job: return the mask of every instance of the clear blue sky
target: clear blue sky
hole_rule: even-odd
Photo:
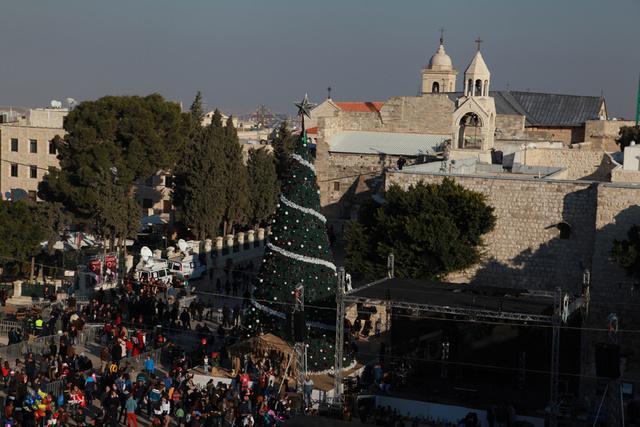
[[[235,113],[248,112],[262,102],[281,112],[293,113],[292,103],[308,92],[313,101],[323,100],[330,85],[336,100],[382,100],[395,95],[415,95],[419,86],[419,69],[436,49],[440,27],[446,28],[446,48],[461,74],[475,51],[473,41],[478,35],[484,40],[482,52],[492,73],[492,88],[591,95],[605,94],[611,114],[633,117],[640,65],[639,39],[640,1],[636,0],[290,0],[102,0],[20,0],[4,2],[0,8],[0,37],[2,41],[0,67],[0,105],[44,106],[52,99],[92,99],[108,94],[145,94],[156,92],[189,105],[196,91],[202,89],[207,105]]]

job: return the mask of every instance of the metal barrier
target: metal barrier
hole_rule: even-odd
[[[38,337],[25,340],[15,344],[0,347],[0,355],[4,360],[20,358],[29,353],[34,353],[34,355],[40,355],[48,353],[50,344],[54,342],[58,347],[60,338],[56,335],[49,335],[51,336]]]
[[[8,332],[13,329],[21,329],[23,326],[23,322],[9,321],[4,320],[6,321],[0,321],[0,334],[4,335],[8,335]]]
[[[125,366],[128,368],[134,368],[138,370],[143,367],[146,357],[150,356],[152,360],[154,360],[156,367],[161,363],[161,358],[164,347],[162,347],[146,352],[138,354],[140,355],[123,358],[119,361],[118,365],[121,367]]]
[[[104,324],[85,324],[79,334],[78,339],[80,344],[84,345],[88,343],[92,343],[99,344],[98,338],[99,332],[104,329]]]
[[[179,308],[181,309],[185,308],[189,308],[190,304],[194,301],[196,300],[197,296],[195,295],[189,295],[178,299]]]
[[[60,396],[63,392],[66,384],[66,379],[61,379],[54,381],[50,382],[45,386],[43,391],[55,397],[56,397]]]

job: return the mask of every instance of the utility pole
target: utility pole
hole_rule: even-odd
[[[386,340],[386,346],[385,351],[387,354],[391,354],[392,337],[391,336],[391,313],[392,315],[391,294],[390,289],[387,289],[385,297],[386,301],[385,313]],[[387,262],[388,271],[387,271],[389,280],[395,278],[395,258],[393,253],[388,254],[388,264]]]
[[[344,314],[345,309],[344,304],[345,282],[345,271],[344,267],[338,267],[338,279],[336,291],[336,328],[334,374],[334,402],[340,401],[342,394],[342,380],[344,337]]]
[[[638,85],[637,98],[636,115],[635,120],[635,125],[637,128],[640,124],[640,73],[639,76]]]
[[[550,381],[550,426],[555,427],[558,425],[559,405],[558,387],[559,381],[559,366],[560,360],[559,356],[560,346],[560,330],[562,310],[562,292],[561,288],[557,287],[554,293],[554,301],[552,321],[552,342],[550,370],[551,370]]]
[[[296,341],[294,347],[296,358],[296,372],[297,370],[296,381],[297,389],[302,390],[303,385],[307,371],[307,353],[304,341]],[[295,322],[297,312],[304,312],[304,285],[297,285],[295,292],[295,300],[292,318],[292,324],[293,334],[295,338]],[[306,329],[306,325],[302,326]]]

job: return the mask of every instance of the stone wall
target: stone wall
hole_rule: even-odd
[[[586,122],[585,129],[585,141],[592,142],[594,148],[601,149],[607,151],[619,151],[619,148],[615,142],[619,135],[619,129],[623,126],[634,126],[636,122],[632,121],[593,120],[591,120]]]
[[[525,120],[525,116],[521,115],[507,115],[497,114],[495,120],[496,138],[503,139],[520,138],[524,136]]]
[[[616,183],[636,183],[636,184],[640,183],[640,171],[624,170],[621,166],[613,169],[611,173],[611,182]]]
[[[325,214],[330,217],[348,219],[358,210],[358,195],[364,192],[369,193],[382,185],[382,177],[384,168],[395,166],[399,156],[371,154],[326,153],[326,157],[322,165],[322,171],[318,170],[318,161],[315,166],[318,171],[318,183],[321,194],[321,205]]]
[[[452,115],[455,109],[455,103],[445,94],[426,94],[419,97],[394,97],[385,102],[380,112],[382,123],[381,131],[390,132],[408,132],[438,134],[442,134],[449,135],[452,130]]]
[[[467,188],[485,194],[490,205],[494,207],[497,219],[496,228],[485,236],[485,262],[452,278],[458,281],[498,285],[522,288],[551,290],[558,286],[576,292],[580,291],[583,268],[589,265],[593,246],[595,215],[597,191],[594,185],[586,182],[486,177],[480,176],[456,176],[455,181]],[[385,186],[396,183],[405,188],[420,181],[431,182],[441,182],[445,175],[437,174],[415,174],[396,172],[387,172]],[[567,222],[571,228],[570,239],[561,239],[557,224]]]
[[[572,149],[567,148],[563,149],[529,148],[517,153],[515,161],[530,166],[563,167],[567,169],[567,174],[565,178],[575,180],[580,179],[602,181],[609,181],[611,176],[611,170],[616,166],[604,152],[597,150],[572,148]]]
[[[62,129],[65,117],[69,114],[69,110],[65,109],[56,109],[47,108],[43,109],[30,109],[28,116],[28,125],[32,127],[58,128]]]
[[[584,326],[581,356],[582,373],[588,377],[582,379],[581,392],[585,394],[593,393],[596,385],[594,360],[595,342],[607,342],[608,315],[614,313],[619,317],[619,330],[634,329],[640,322],[640,286],[634,283],[609,257],[615,239],[624,239],[631,225],[640,224],[640,186],[606,183],[469,176],[455,177],[455,181],[467,188],[485,194],[490,205],[494,207],[497,220],[495,229],[484,237],[485,247],[484,260],[480,265],[448,278],[457,281],[530,289],[551,290],[558,287],[575,294],[581,294],[584,268],[591,270],[589,311]],[[619,332],[621,353],[625,360],[623,376],[640,378],[640,334]],[[443,175],[410,173],[404,172],[387,172],[385,185],[398,184],[405,188],[420,181],[429,182],[441,182]],[[572,227],[569,239],[561,239],[556,224],[562,221]]]
[[[579,127],[528,127],[524,130],[528,138],[551,141],[560,141],[565,145],[569,145],[575,143],[583,142],[585,133],[583,125]]]
[[[640,289],[610,258],[610,252],[615,239],[625,239],[627,232],[632,225],[640,224],[640,187],[609,184],[603,184],[599,186],[597,203],[596,228],[593,262],[590,311],[587,325],[592,328],[608,328],[607,316],[613,312],[619,317],[619,329],[636,329],[640,321]],[[640,333],[619,333],[622,356],[627,359],[626,368],[627,375],[634,375],[637,379],[640,374]],[[593,359],[595,342],[608,342],[607,334],[589,330],[588,335],[585,366],[585,373],[589,375],[595,374]]]

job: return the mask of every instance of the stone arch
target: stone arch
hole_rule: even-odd
[[[482,96],[482,88],[483,84],[481,79],[476,79],[475,82],[473,90],[473,95],[476,96]]]
[[[468,79],[467,83],[466,94],[467,96],[471,96],[473,93],[473,81],[472,79]]]
[[[437,82],[433,82],[432,87],[432,93],[439,93],[440,91],[440,84]]]
[[[483,144],[484,137],[483,122],[481,118],[477,113],[471,111],[464,114],[458,121],[458,127],[457,149],[481,149]]]

